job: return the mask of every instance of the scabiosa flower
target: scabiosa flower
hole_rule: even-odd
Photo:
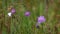
[[[44,21],[46,20],[44,16],[39,16],[38,19],[38,23],[46,22]]]
[[[30,16],[30,12],[28,10],[26,13],[25,11],[25,16]]]
[[[13,14],[16,12],[14,8],[12,8],[11,11],[12,15]]]
[[[12,16],[12,14],[14,14],[16,12],[14,8],[13,9],[12,7],[11,12],[8,13],[8,16]]]
[[[47,21],[46,20],[44,16],[39,16],[37,21],[38,21],[36,25],[36,27],[37,27],[40,28],[38,27],[40,23]]]

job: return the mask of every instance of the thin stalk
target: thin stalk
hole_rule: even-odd
[[[44,0],[44,14],[43,14],[47,19],[48,17],[48,0]],[[47,33],[44,32],[44,28],[43,25],[45,24],[42,24],[42,29],[45,34]]]
[[[2,8],[4,11],[3,10],[4,17],[5,15],[5,11],[7,8],[5,7],[7,7],[6,3],[7,5],[7,0],[2,0]],[[5,17],[4,18],[4,22],[1,23],[1,31],[0,34],[4,34],[1,32],[6,32],[3,30],[2,29],[4,29],[4,24],[3,24],[5,21]]]
[[[45,0],[44,3],[45,8],[44,9],[44,14],[47,18],[48,16],[48,0]]]

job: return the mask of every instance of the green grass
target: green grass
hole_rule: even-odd
[[[49,0],[49,5],[48,6],[50,6],[48,7],[48,13],[44,13],[44,11],[45,10],[44,7],[45,7],[45,3],[44,3],[44,0],[25,0],[25,1],[23,0],[23,1],[20,1],[20,0],[6,0],[5,2],[4,0],[0,0],[0,4],[1,6],[0,7],[2,7],[2,8],[0,8],[0,34],[1,34],[2,31],[2,34],[60,34],[60,24],[58,20],[59,18],[58,17],[60,17],[60,14],[59,13],[60,13],[60,10],[59,10],[60,9],[58,6],[60,6],[58,3],[58,1],[56,0],[54,1],[55,3],[53,3],[51,4],[51,1]],[[37,17],[41,15],[48,16],[48,17],[46,17],[46,22],[45,23],[40,24],[40,29],[36,28],[36,23],[37,23]],[[16,13],[14,15],[12,15],[12,17],[8,17],[7,13],[10,11],[8,8],[11,8],[11,6],[14,7],[16,9]],[[27,17],[24,14],[28,10],[31,12],[31,15],[29,17]],[[55,9],[57,7],[58,9],[56,12]],[[55,15],[59,15],[58,17],[55,17]],[[4,15],[3,17],[2,15]],[[56,6],[55,6],[56,5]],[[58,18],[58,19],[57,18]]]

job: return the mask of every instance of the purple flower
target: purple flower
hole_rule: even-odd
[[[16,12],[14,8],[12,8],[11,13],[14,14]]]
[[[25,11],[25,16],[30,16],[30,12],[28,10],[26,13]]]
[[[39,16],[38,19],[38,23],[36,25],[37,28],[40,28],[38,27],[40,23],[47,21],[46,20],[44,16]]]
[[[38,23],[46,22],[44,21],[46,20],[44,16],[39,16],[38,19]]]

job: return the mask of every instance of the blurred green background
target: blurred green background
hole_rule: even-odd
[[[60,34],[60,0],[0,0],[0,34]],[[41,15],[44,15],[46,18],[46,22],[41,24],[40,23],[40,28],[38,29],[37,27],[36,29],[37,17]],[[16,9],[16,13],[13,15],[11,16],[13,17],[10,17],[6,14],[12,10],[10,9],[14,7]],[[32,14],[28,17],[24,16],[24,11],[25,13],[28,9],[31,13]]]

